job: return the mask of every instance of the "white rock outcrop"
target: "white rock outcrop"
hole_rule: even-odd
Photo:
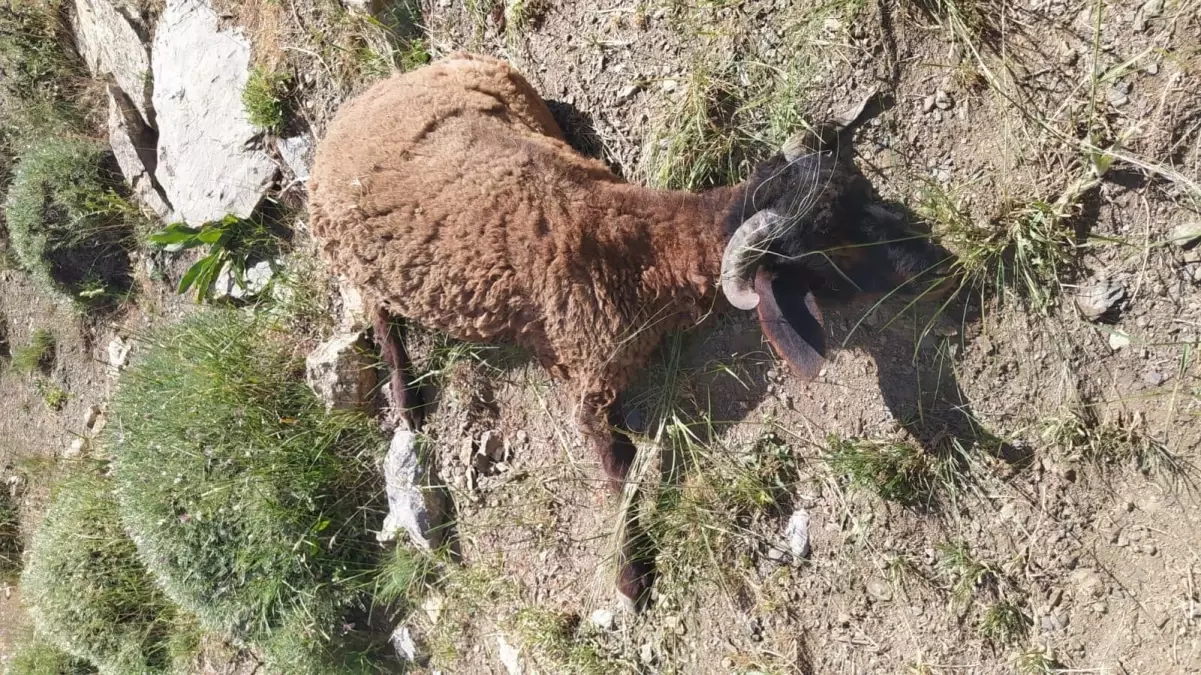
[[[144,124],[154,127],[155,118],[151,103],[151,58],[145,29],[130,7],[118,1],[110,0],[74,0],[74,30],[79,51],[92,73],[100,77],[111,75],[118,87],[127,94],[138,111]]]
[[[366,408],[370,403],[377,378],[376,369],[367,354],[368,345],[360,332],[338,334],[320,345],[306,357],[306,381],[315,394],[325,403],[327,410],[338,409],[353,410]]]
[[[110,83],[106,88],[109,102],[109,140],[115,159],[138,201],[157,217],[166,222],[172,221],[173,212],[153,177],[156,160],[153,131],[148,128],[124,92]]]
[[[154,37],[152,55],[154,92],[153,101],[159,133],[156,176],[179,219],[196,226],[231,214],[248,218],[274,180],[277,168],[271,158],[257,146],[258,132],[245,117],[241,96],[249,76],[251,45],[240,29],[221,29],[218,15],[207,0],[167,0]]]

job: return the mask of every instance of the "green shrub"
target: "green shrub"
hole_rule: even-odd
[[[210,309],[151,337],[145,358],[125,372],[112,411],[122,436],[113,449],[123,517],[139,544],[139,552],[170,597],[198,618],[205,629],[229,634],[259,647],[277,670],[288,673],[354,672],[375,638],[358,614],[366,609],[366,592],[374,579],[379,549],[370,532],[382,522],[382,497],[375,462],[383,441],[363,415],[329,414],[302,381],[303,361],[286,342],[287,335],[266,318],[238,310]]]
[[[33,539],[28,562],[21,578],[22,596],[38,632],[54,645],[73,656],[96,665],[102,674],[131,675],[174,672],[171,662],[178,633],[188,634],[187,622],[156,587],[138,559],[136,549],[122,527],[110,480],[101,475],[98,467],[82,465],[56,487],[44,523]]]
[[[31,635],[29,638],[19,643],[8,665],[7,675],[90,675],[96,672],[95,668],[86,662],[75,658],[36,635]]]
[[[56,137],[46,139],[20,156],[4,209],[12,247],[20,264],[51,289],[64,292],[85,303],[96,304],[127,291],[131,284],[129,261],[124,246],[129,243],[132,219],[137,211],[113,190],[121,177],[108,167],[109,153],[103,145],[83,139]]]

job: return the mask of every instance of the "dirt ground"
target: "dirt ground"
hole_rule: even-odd
[[[948,196],[974,222],[989,222],[1032,200],[1055,201],[1082,172],[1080,140],[1088,130],[1099,146],[1127,137],[1121,157],[1072,218],[1082,253],[1080,268],[1063,276],[1062,299],[1045,314],[1011,297],[911,308],[898,301],[825,307],[834,353],[816,382],[791,379],[747,317],[716,316],[667,345],[628,396],[650,464],[643,475],[653,493],[680,442],[653,438],[669,411],[696,431],[711,463],[756,462],[765,437],[790,458],[786,503],[809,513],[812,554],[801,562],[773,554],[792,508],[730,521],[689,518],[659,540],[660,578],[648,609],[636,616],[618,611],[613,627],[591,625],[595,610],[617,610],[609,581],[619,500],[603,491],[593,459],[580,453],[570,421],[572,401],[537,367],[502,349],[468,353],[443,375],[431,420],[441,474],[452,488],[465,567],[473,584],[442,590],[443,610],[418,612],[413,629],[435,655],[429,669],[447,673],[505,673],[503,653],[514,647],[527,672],[578,673],[583,653],[604,672],[693,673],[1201,673],[1201,604],[1196,451],[1201,442],[1201,257],[1169,240],[1179,227],[1201,222],[1201,1],[929,3],[885,1],[541,2],[498,4],[438,0],[424,5],[421,22],[433,57],[464,48],[511,59],[546,98],[559,102],[575,145],[602,157],[629,179],[647,181],[646,147],[655,129],[688,93],[694,72],[725,59],[800,76],[800,115],[814,120],[878,88],[893,100],[857,137],[857,162],[881,193],[916,210],[932,192]],[[13,345],[23,345],[34,328],[49,327],[60,341],[52,379],[70,394],[62,411],[50,411],[28,376],[0,370],[0,457],[12,470],[31,456],[62,456],[83,431],[87,410],[106,399],[108,344],[183,310],[165,285],[146,279],[141,304],[98,326],[38,292],[20,271],[0,271],[0,307]],[[848,486],[825,462],[831,436],[912,442],[934,456],[955,447],[961,478],[927,508],[904,508]],[[302,109],[316,133],[353,87],[331,85],[314,64]],[[1071,298],[1101,278],[1123,286],[1126,297],[1102,322],[1087,320]],[[531,610],[565,619],[577,648],[567,656],[519,619]],[[256,30],[258,53],[283,53],[296,25]],[[488,431],[502,439],[501,460],[479,470],[471,448]],[[982,17],[970,41],[948,26],[946,8]],[[1015,632],[999,637],[989,608],[1016,606]],[[0,612],[11,617],[14,598],[0,597]],[[971,551],[956,569],[952,550]],[[23,507],[36,519],[38,494]]]

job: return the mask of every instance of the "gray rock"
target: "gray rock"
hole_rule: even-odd
[[[412,542],[420,548],[429,551],[439,546],[444,539],[443,514],[440,493],[428,487],[432,481],[432,473],[421,451],[425,438],[403,427],[396,430],[384,461],[383,470],[389,509],[377,538],[380,542],[393,540],[402,529],[407,532]]]
[[[306,359],[306,383],[325,404],[327,409],[360,410],[369,407],[373,391],[377,381],[377,372],[367,355],[369,346],[361,333],[345,333],[337,335],[318,346]]]
[[[945,91],[941,89],[937,89],[934,95],[934,102],[937,107],[942,110],[948,110],[953,107],[954,102],[951,96]]]
[[[216,299],[231,298],[237,300],[249,299],[261,294],[267,288],[274,276],[274,266],[268,261],[260,261],[243,272],[243,279],[239,281],[228,264],[223,268],[213,283],[212,297]]]
[[[173,219],[173,211],[154,177],[157,160],[153,133],[124,92],[110,83],[106,88],[109,104],[109,117],[108,122],[110,146],[122,173],[139,203],[162,221],[169,222]]]
[[[132,346],[120,336],[116,336],[110,342],[107,349],[108,361],[109,370],[114,374],[126,365]]]
[[[151,61],[147,33],[131,9],[111,0],[74,0],[74,26],[78,49],[92,73],[101,79],[111,75],[117,86],[128,95],[146,125],[155,126],[155,116],[151,101]]]
[[[1075,298],[1076,305],[1084,317],[1090,320],[1097,320],[1104,316],[1116,307],[1126,296],[1126,290],[1120,282],[1112,279],[1103,278],[1094,281],[1080,288]]]
[[[1174,245],[1187,249],[1201,243],[1201,221],[1181,224],[1177,226],[1173,230],[1170,240]]]
[[[285,166],[290,170],[297,181],[305,182],[309,180],[313,148],[313,138],[306,134],[304,135],[278,140],[276,146]]]
[[[795,559],[803,559],[808,557],[810,553],[810,543],[809,526],[810,518],[808,512],[804,509],[797,509],[790,518],[785,530],[785,538],[788,544],[789,551]]]
[[[276,166],[267,154],[253,146],[258,132],[246,118],[240,96],[249,77],[250,43],[240,30],[221,30],[218,15],[207,0],[167,0],[154,37],[152,60],[154,79],[153,101],[159,134],[156,176],[178,218],[195,226],[230,215],[249,217],[275,178]]]
[[[394,630],[390,637],[391,643],[398,657],[405,661],[419,666],[424,664],[428,660],[418,644],[409,626],[401,626]]]
[[[1167,378],[1162,372],[1156,371],[1147,371],[1143,377],[1144,381],[1152,386],[1160,386],[1165,382]]]
[[[1130,345],[1131,341],[1128,335],[1120,331],[1115,331],[1109,334],[1108,341],[1110,348],[1115,351],[1120,350]]]

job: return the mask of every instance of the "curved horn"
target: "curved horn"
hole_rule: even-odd
[[[771,239],[776,235],[780,225],[785,221],[784,217],[769,208],[756,213],[739,227],[731,237],[723,254],[721,270],[721,281],[723,293],[729,302],[738,309],[747,310],[755,309],[759,302],[759,297],[754,288],[754,273],[763,252],[760,247],[765,242]]]

